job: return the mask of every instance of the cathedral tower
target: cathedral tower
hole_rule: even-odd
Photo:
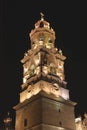
[[[23,83],[21,86],[22,91],[20,93],[20,103],[13,108],[16,110],[16,125],[15,123],[16,130],[64,130],[62,129],[69,130],[75,130],[75,122],[74,111],[74,107],[76,103],[71,101],[69,98],[69,91],[67,88],[67,84],[65,80],[64,69],[64,60],[67,58],[62,54],[62,50],[59,49],[55,47],[55,31],[51,28],[49,23],[43,19],[45,18],[41,12],[41,19],[35,23],[35,28],[29,33],[31,44],[31,49],[30,49],[25,53],[23,58],[21,61],[23,65]]]

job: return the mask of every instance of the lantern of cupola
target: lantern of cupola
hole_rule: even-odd
[[[50,49],[54,47],[55,37],[55,32],[54,31],[50,26],[49,22],[45,21],[42,12],[41,14],[41,19],[35,23],[35,28],[31,31],[29,35],[30,36],[31,44],[32,49],[33,48],[37,48],[39,46],[43,46]]]

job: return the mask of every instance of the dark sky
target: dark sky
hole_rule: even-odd
[[[61,0],[61,1],[56,0],[48,1],[44,1],[36,0],[38,1],[28,0],[19,0],[15,1],[9,0],[1,0],[0,3],[0,121],[2,120],[5,115],[7,111],[12,111],[10,112],[15,113],[12,107],[19,103],[19,94],[21,89],[20,87],[22,83],[22,63],[19,61],[23,58],[24,52],[26,52],[30,47],[30,42],[29,35],[30,31],[34,28],[34,23],[40,19],[40,12],[43,12],[47,21],[50,22],[51,26],[54,30],[56,34],[56,46],[62,49],[63,53],[67,58],[65,62],[65,74],[67,85],[67,87],[70,91],[70,99],[73,101],[77,102],[77,104],[75,108],[75,115],[77,116],[82,114],[87,111],[86,99],[87,99],[87,66],[87,46],[86,48],[87,40],[87,10],[86,3],[84,2],[74,2]]]

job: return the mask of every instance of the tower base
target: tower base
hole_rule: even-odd
[[[16,127],[15,125],[16,130],[61,130],[59,129],[64,130],[62,129],[69,130],[75,130],[75,122],[74,111],[74,107],[75,103],[71,101],[68,101],[62,98],[61,97],[57,98],[52,95],[49,95],[43,92],[38,93],[40,94],[34,96],[28,100],[28,99],[23,102],[24,103],[20,103],[13,108],[16,110]]]

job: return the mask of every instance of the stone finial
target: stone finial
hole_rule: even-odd
[[[63,50],[59,49],[59,52],[62,56],[62,51]]]

